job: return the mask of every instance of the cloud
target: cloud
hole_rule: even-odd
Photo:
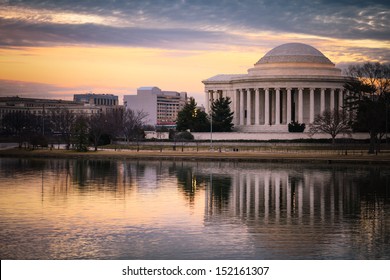
[[[68,45],[113,45],[126,46],[183,49],[202,49],[206,48],[207,44],[220,44],[227,41],[239,43],[243,41],[240,36],[232,34],[227,34],[223,32],[207,31],[201,31],[182,28],[156,29],[132,27],[122,28],[92,24],[54,24],[40,23],[32,24],[21,21],[9,20],[0,19],[0,45],[6,47],[39,46]]]
[[[87,86],[67,87],[61,86],[45,83],[41,83],[24,81],[16,80],[10,80],[0,79],[0,96],[5,97],[17,96],[21,97],[25,97],[50,99],[54,99],[73,100],[73,95],[75,94],[86,93],[91,92],[99,94],[108,93],[113,94],[119,96],[119,102],[121,105],[124,94],[134,94],[137,89],[130,87],[107,87]]]
[[[73,93],[69,93],[72,91],[76,91],[76,89],[67,88],[54,85],[50,84],[11,80],[4,80],[0,79],[0,96],[18,96],[23,97],[46,98],[60,98],[69,100],[73,98]],[[79,87],[78,91],[82,90]]]
[[[279,0],[267,1],[256,0],[238,1],[173,1],[169,0],[151,1],[58,1],[10,1],[0,14],[2,18],[2,45],[45,44],[105,44],[169,48],[182,47],[189,43],[199,45],[221,44],[244,43],[246,33],[256,33],[265,31],[304,34],[336,38],[388,40],[390,36],[390,11],[388,1],[283,1]],[[3,30],[6,26],[8,32]]]

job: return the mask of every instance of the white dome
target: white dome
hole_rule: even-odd
[[[311,63],[330,64],[334,64],[318,50],[312,46],[300,43],[287,43],[274,48],[268,52],[265,56],[260,59],[256,64],[281,63]]]
[[[248,74],[251,76],[264,77],[278,77],[285,76],[283,77],[291,76],[299,77],[320,76],[337,76],[341,76],[341,70],[335,67],[335,65],[323,54],[318,50],[312,46],[300,43],[288,43],[276,47],[268,52],[255,64],[253,68],[248,69]]]

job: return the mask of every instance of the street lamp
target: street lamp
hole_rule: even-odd
[[[43,104],[42,117],[42,134],[44,137],[45,131],[45,104]]]
[[[386,111],[385,118],[386,118],[385,121],[385,132],[386,142],[386,146],[388,143],[388,118],[389,118],[388,114],[389,102],[388,104],[389,98],[389,93],[385,94],[385,104],[386,108],[385,113]]]
[[[212,137],[213,129],[213,124],[212,109],[212,105],[210,108],[210,150],[213,150],[213,145],[212,141],[213,141]],[[213,101],[211,100],[210,100],[211,102]]]

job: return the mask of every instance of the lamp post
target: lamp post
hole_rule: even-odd
[[[42,117],[42,134],[44,137],[45,131],[45,104],[43,104]]]
[[[388,121],[389,115],[388,117],[388,112],[389,102],[388,104],[389,98],[389,94],[386,94],[385,97],[385,104],[386,108],[385,113],[386,111],[385,118],[386,118],[385,121],[385,128],[386,146],[388,143]]]
[[[210,150],[213,150],[213,145],[212,141],[213,141],[212,137],[213,129],[213,120],[212,111],[212,107],[211,105],[210,112]]]

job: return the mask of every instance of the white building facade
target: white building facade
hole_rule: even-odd
[[[217,75],[203,81],[205,85],[206,101],[206,111],[209,112],[211,104],[218,96],[231,97],[231,109],[234,113],[234,124],[237,131],[242,132],[288,132],[288,124],[294,121],[308,125],[314,121],[315,116],[327,110],[336,110],[342,107],[346,93],[343,87],[347,79],[335,65],[318,50],[311,46],[299,43],[289,43],[277,47],[271,50],[255,64],[253,68],[248,69],[248,74],[228,75]]]
[[[141,87],[137,89],[137,95],[124,95],[124,104],[126,108],[136,111],[142,111],[147,113],[147,118],[146,123],[155,126],[175,126],[178,112],[183,108],[187,100],[187,92],[163,91],[157,87]]]

